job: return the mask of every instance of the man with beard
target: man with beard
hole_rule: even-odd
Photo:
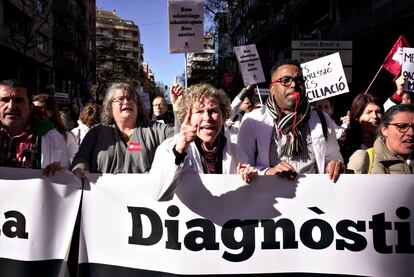
[[[292,180],[297,178],[297,174],[312,173],[327,173],[332,181],[336,182],[340,174],[346,171],[336,138],[333,123],[329,116],[314,109],[310,105],[305,94],[305,82],[299,63],[292,61],[285,61],[274,66],[271,71],[271,77],[270,94],[265,105],[261,109],[257,109],[245,115],[239,130],[237,143],[245,152],[248,158],[248,163],[255,166],[262,175],[278,175]]]

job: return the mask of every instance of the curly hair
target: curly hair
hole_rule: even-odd
[[[120,89],[128,93],[136,104],[137,106],[137,125],[144,125],[148,123],[148,118],[143,107],[143,103],[133,86],[126,83],[111,83],[108,88],[102,106],[101,123],[105,125],[110,125],[115,123],[113,116],[112,109],[112,104],[115,94],[116,90]]]
[[[97,124],[100,123],[100,117],[101,109],[99,105],[92,103],[94,104],[88,104],[84,107],[80,113],[79,118],[81,122],[89,127],[92,127]]]
[[[177,116],[180,121],[183,121],[185,118],[189,107],[193,107],[194,103],[202,103],[203,99],[207,97],[211,97],[215,98],[218,104],[223,116],[223,121],[230,117],[231,111],[230,105],[230,101],[228,97],[223,90],[216,88],[210,84],[202,83],[203,84],[198,84],[190,86],[187,90],[186,94],[179,106],[179,108]]]

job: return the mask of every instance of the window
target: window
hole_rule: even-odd
[[[39,34],[37,36],[37,48],[41,50],[46,51],[47,43],[47,37],[43,36],[45,35]]]
[[[46,1],[42,0],[37,0],[36,3],[36,8],[37,12],[42,13],[44,13],[46,9]]]

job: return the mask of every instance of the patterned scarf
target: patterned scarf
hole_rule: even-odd
[[[41,168],[41,137],[51,130],[53,127],[49,120],[41,120],[41,117],[37,117],[34,113],[30,123],[26,127],[19,135],[14,136],[10,136],[4,127],[0,123],[0,166],[24,168],[32,168],[37,169]]]
[[[278,133],[285,137],[286,137],[286,143],[282,151],[282,156],[294,156],[302,151],[302,135],[299,128],[305,120],[306,121],[310,111],[310,106],[307,97],[301,97],[300,101],[296,104],[295,111],[291,113],[286,115],[281,112],[279,108],[275,102],[274,98],[270,95],[267,100],[266,105],[268,110],[270,114],[274,120]]]
[[[205,146],[204,142],[199,139],[198,136],[195,140],[195,143],[198,150],[199,150],[204,172],[206,174],[222,174],[222,170],[223,150],[226,143],[226,139],[223,133],[220,133],[215,142],[214,148],[210,150]]]

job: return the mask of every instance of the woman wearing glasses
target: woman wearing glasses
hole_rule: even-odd
[[[166,138],[173,136],[174,132],[174,128],[164,124],[149,121],[144,112],[143,105],[134,88],[128,84],[124,83],[112,83],[108,89],[103,104],[101,119],[101,124],[92,129],[85,137],[81,144],[72,164],[72,170],[78,177],[82,178],[86,177],[86,172],[97,173],[144,173],[149,171],[152,163],[157,146]]]
[[[365,151],[361,150],[356,152],[352,155],[348,166],[356,172],[378,174],[414,174],[413,154],[414,146],[414,104],[402,104],[391,107],[383,116],[380,125],[380,136],[375,140],[371,156],[368,152],[372,150]]]

